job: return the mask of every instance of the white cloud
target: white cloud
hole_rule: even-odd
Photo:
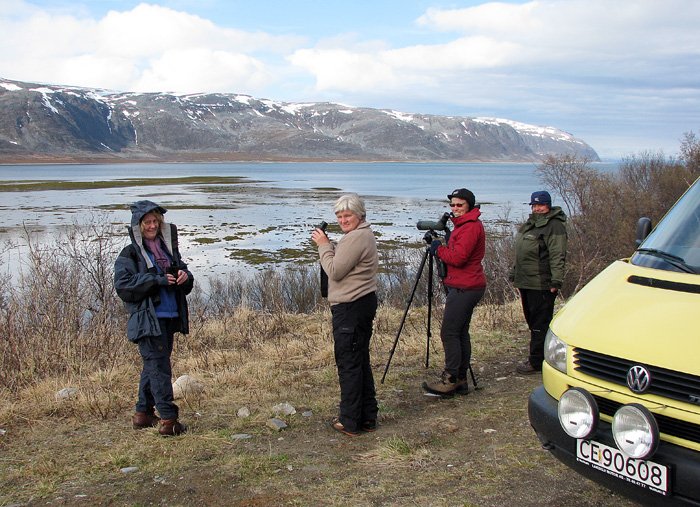
[[[363,38],[361,30],[309,42],[302,36],[281,36],[220,26],[219,21],[146,2],[128,10],[112,11],[97,19],[86,12],[45,10],[19,0],[0,0],[0,32],[4,41],[0,57],[0,76],[12,79],[105,88],[128,91],[232,92],[289,101],[330,100],[362,106],[390,108],[411,112],[502,117],[526,122],[557,126],[587,140],[595,140],[594,148],[618,150],[605,132],[626,130],[626,139],[664,137],[658,146],[677,146],[682,133],[700,127],[700,29],[700,3],[696,0],[624,0],[536,0],[523,3],[490,2],[467,8],[429,9],[415,20],[415,26],[393,26],[386,33],[402,32],[423,43],[393,44],[390,39]],[[658,145],[640,142],[642,148],[654,148]],[[279,22],[270,11],[271,27]],[[219,8],[235,10],[234,3]],[[296,24],[297,30],[312,30]]]
[[[442,44],[414,46],[369,52],[356,52],[346,49],[322,47],[299,50],[290,56],[289,61],[315,75],[319,91],[331,88],[355,90],[358,84],[365,89],[380,88],[392,94],[388,88],[427,81],[419,75],[438,72],[445,75],[434,75],[432,81],[439,85],[459,71],[470,72],[499,69],[541,76],[545,79],[569,76],[596,76],[613,80],[645,78],[674,63],[668,59],[700,51],[700,30],[686,19],[700,20],[700,2],[686,0],[617,2],[605,0],[549,0],[520,4],[490,3],[471,8],[446,10],[431,9],[417,20],[417,24],[433,30],[455,32],[454,40]]]
[[[240,54],[235,54],[223,51],[214,51],[203,48],[201,49],[182,49],[167,51],[150,62],[149,67],[142,72],[132,89],[136,91],[175,91],[192,93],[205,91],[240,90],[254,90],[263,88],[271,79],[270,73],[260,61]]]
[[[14,16],[0,20],[0,32],[9,43],[0,54],[0,75],[11,78],[138,91],[159,91],[164,89],[181,92],[220,91],[254,92],[283,74],[271,70],[280,53],[299,44],[303,39],[299,37],[278,37],[263,33],[222,28],[200,17],[156,5],[141,4],[126,12],[111,11],[99,20],[51,13],[15,2]]]

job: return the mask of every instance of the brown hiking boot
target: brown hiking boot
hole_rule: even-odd
[[[444,371],[439,380],[432,382],[423,382],[422,388],[429,393],[446,396],[450,396],[454,394],[457,388],[457,382],[455,377]]]
[[[159,429],[159,433],[163,436],[174,436],[186,433],[187,429],[186,425],[181,423],[176,419],[161,419],[161,425]]]
[[[160,421],[160,419],[152,413],[140,412],[135,412],[132,418],[132,425],[135,430],[145,429],[152,427],[156,427]]]

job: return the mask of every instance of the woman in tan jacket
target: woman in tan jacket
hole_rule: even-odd
[[[377,285],[378,257],[375,237],[367,221],[364,203],[357,194],[348,194],[340,197],[334,205],[334,211],[339,225],[344,235],[337,244],[332,243],[321,229],[314,229],[311,239],[317,244],[321,265],[328,277],[328,300],[331,305],[335,359],[338,371],[341,397],[338,416],[330,423],[333,429],[350,436],[357,436],[363,431],[372,431],[376,429],[378,408],[369,351],[373,322],[377,307],[376,289]]]

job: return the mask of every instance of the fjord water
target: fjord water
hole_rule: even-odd
[[[17,238],[26,226],[47,235],[74,223],[84,223],[99,214],[114,224],[129,224],[128,203],[141,199],[149,199],[171,209],[166,218],[180,227],[183,253],[193,268],[207,275],[221,275],[246,264],[230,254],[243,249],[260,251],[274,258],[278,250],[308,248],[311,228],[322,220],[333,223],[332,203],[340,193],[356,192],[366,199],[368,218],[381,240],[419,241],[423,234],[414,227],[418,220],[435,220],[447,211],[447,194],[456,188],[465,187],[473,191],[481,207],[483,220],[487,223],[508,218],[514,221],[522,220],[530,210],[526,204],[531,192],[542,187],[536,176],[534,164],[458,163],[212,163],[190,164],[136,163],[132,164],[34,165],[0,165],[0,181],[105,181],[138,178],[161,179],[197,176],[233,176],[243,178],[242,182],[228,186],[217,183],[170,184],[161,186],[123,186],[85,190],[51,190],[0,192],[0,239]]]

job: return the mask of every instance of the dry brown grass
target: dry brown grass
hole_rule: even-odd
[[[443,363],[439,335],[440,307],[435,308],[430,370],[423,369],[426,343],[426,307],[411,308],[384,385],[378,382],[404,310],[384,307],[378,311],[372,354],[380,406],[380,429],[375,433],[351,440],[332,431],[326,423],[337,411],[338,392],[328,310],[307,314],[265,314],[240,309],[229,321],[223,334],[221,322],[206,321],[189,337],[178,336],[173,361],[175,375],[188,374],[205,385],[204,395],[180,401],[182,419],[191,425],[189,435],[165,440],[153,430],[133,431],[130,422],[140,364],[134,345],[121,366],[83,376],[49,376],[11,395],[5,390],[0,406],[0,427],[7,431],[0,439],[0,505],[48,503],[106,505],[147,505],[168,498],[171,505],[346,505],[350,498],[359,505],[453,505],[458,504],[493,505],[519,498],[522,505],[548,505],[516,489],[519,480],[530,484],[543,466],[550,481],[579,484],[582,480],[543,454],[526,422],[525,397],[536,381],[522,383],[512,376],[513,365],[527,347],[520,318],[496,331],[490,325],[490,315],[498,310],[480,305],[473,318],[474,367],[482,390],[465,397],[439,402],[424,400],[419,388],[421,379],[439,372]],[[278,434],[266,426],[274,405],[287,400],[299,413],[284,418],[290,427]],[[586,484],[585,506],[611,497],[606,491]],[[76,397],[58,402],[54,393],[66,386],[78,388]],[[516,315],[519,305],[515,302],[499,309],[506,315]],[[242,419],[235,415],[240,407],[249,407],[252,416]],[[250,434],[250,440],[231,439],[237,432]],[[139,467],[132,475],[119,472],[124,467]],[[516,488],[505,494],[504,482]]]
[[[427,339],[424,282],[419,288],[420,296],[410,309],[384,384],[380,382],[404,312],[402,305],[414,281],[410,268],[382,284],[384,301],[377,314],[371,352],[380,407],[380,430],[351,441],[329,429],[327,422],[337,411],[338,393],[329,310],[314,287],[318,277],[312,271],[290,273],[290,280],[304,280],[306,299],[289,298],[292,308],[242,305],[235,295],[253,289],[259,301],[272,300],[284,277],[251,287],[233,276],[206,294],[196,289],[191,298],[191,334],[177,337],[173,360],[174,377],[187,374],[205,386],[203,394],[179,401],[182,419],[191,426],[187,436],[161,439],[154,430],[134,431],[130,424],[141,364],[136,347],[125,339],[125,316],[110,286],[112,262],[117,253],[109,227],[73,232],[61,257],[55,257],[56,245],[33,245],[32,270],[18,286],[6,286],[0,305],[0,461],[0,504],[125,505],[348,505],[499,505],[516,502],[520,505],[558,505],[568,499],[578,505],[598,505],[619,500],[563,468],[542,451],[527,422],[526,398],[539,379],[514,377],[513,368],[528,346],[520,306],[503,278],[508,259],[496,255],[489,267],[499,289],[478,305],[472,322],[473,364],[481,389],[468,396],[437,402],[424,398],[419,387],[424,378],[440,372],[443,358],[439,335],[443,299],[437,288],[434,302],[429,370],[424,369]],[[287,400],[299,413],[284,418],[290,427],[279,434],[266,426],[274,405]],[[75,395],[61,401],[55,394],[63,388],[76,388]],[[536,494],[544,480],[552,486],[546,495]],[[494,252],[508,250],[506,233]],[[236,417],[242,406],[250,408],[251,417]],[[65,284],[57,273],[70,273],[74,282]],[[251,435],[249,440],[232,439],[239,432]],[[132,475],[119,472],[124,467],[138,467]]]

